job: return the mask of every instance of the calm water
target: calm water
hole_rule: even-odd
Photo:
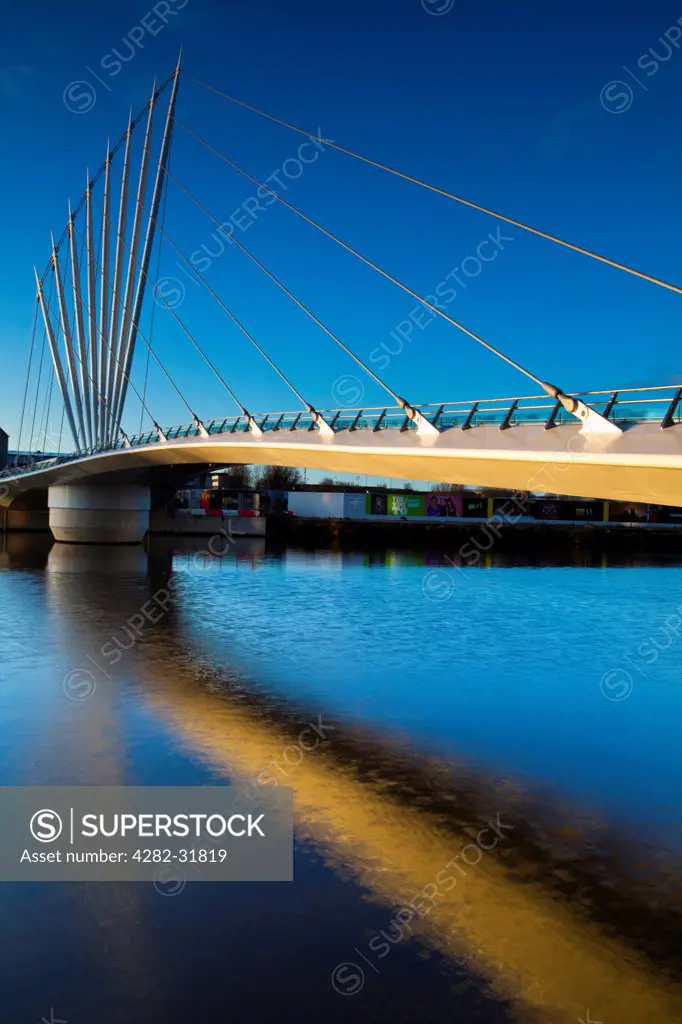
[[[204,543],[156,540],[151,550],[75,548],[23,536],[0,537],[0,600],[4,619],[0,677],[0,783],[7,785],[207,785],[263,775],[295,788],[296,840],[294,884],[190,884],[172,897],[149,885],[0,884],[0,1020],[14,1024],[215,1021],[544,1021],[660,1022],[681,1019],[682,826],[680,814],[682,682],[682,568],[675,564],[496,566],[461,571],[436,554],[267,553],[261,542],[238,542],[220,559],[203,553]],[[183,574],[183,595],[159,622],[136,636],[126,623],[173,574]],[[482,854],[474,839],[490,820],[498,825],[494,847]],[[322,739],[315,751],[303,752],[297,737],[312,724]],[[74,679],[75,670],[91,672],[97,688],[86,700]],[[101,653],[108,643],[122,650],[116,665]]]

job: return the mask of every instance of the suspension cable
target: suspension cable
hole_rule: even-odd
[[[231,236],[233,242],[293,301],[339,346],[400,405],[404,407],[404,400],[396,393],[382,380],[329,328],[300,300],[262,263],[235,237]],[[168,172],[169,176],[178,186],[197,206],[206,215],[220,228],[221,224],[175,176]]]
[[[227,157],[182,123],[175,118],[177,124],[218,157],[270,194],[300,217],[378,273],[434,312],[513,367],[544,388],[545,382],[521,365],[450,316],[445,311],[431,303],[415,291],[345,242],[270,189]]]
[[[682,295],[682,287],[637,270],[633,268],[529,225],[506,216],[393,168],[326,139],[320,139],[325,145],[351,156],[363,162],[452,200],[509,224],[622,271]],[[185,71],[184,75],[204,88],[230,101],[274,122],[311,139],[320,137],[278,118],[221,91]]]

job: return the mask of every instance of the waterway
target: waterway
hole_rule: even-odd
[[[671,559],[646,562],[591,553],[557,562],[536,552],[531,563],[489,555],[471,568],[440,551],[360,552],[269,550],[263,541],[237,540],[215,555],[203,540],[154,538],[150,550],[57,546],[43,536],[0,537],[0,785],[219,785],[244,779],[294,787],[296,824],[294,883],[212,883],[172,878],[168,884],[0,883],[0,1020],[14,1024],[213,1021],[543,1022],[596,1021],[613,1024],[682,1020],[682,922],[681,712],[682,566]],[[180,595],[152,622],[137,627],[141,608],[180,577]]]

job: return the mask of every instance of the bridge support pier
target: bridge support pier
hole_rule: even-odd
[[[49,523],[51,531],[56,541],[83,544],[136,544],[142,541],[149,527],[151,497],[149,488],[137,485],[103,486],[75,483],[50,487],[48,493]]]

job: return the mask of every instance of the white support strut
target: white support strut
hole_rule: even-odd
[[[107,386],[107,352],[109,268],[109,220],[110,198],[110,167],[111,159],[109,142],[107,148],[102,208],[103,210],[101,238],[100,316],[99,321],[99,370],[100,416],[97,443],[101,445],[106,443],[107,406],[108,401]]]
[[[78,425],[77,440],[77,445],[79,449],[87,446],[83,415],[83,408],[80,394],[68,313],[56,246],[52,237],[52,265],[55,278],[59,311],[66,355],[69,378],[74,401]]]
[[[88,365],[83,316],[83,309],[80,284],[80,276],[74,224],[70,203],[69,204],[69,214],[68,229],[71,257],[71,273],[74,298],[74,320],[78,346],[79,370],[84,409],[85,434],[87,446],[92,447],[92,436],[90,390],[88,371]]]
[[[166,170],[172,133],[175,107],[180,75],[180,55],[175,72],[164,128],[161,150],[156,172],[156,176],[137,284],[128,338],[122,384],[117,409],[118,421],[122,418],[134,353],[149,267],[154,240],[155,229],[160,207],[161,197],[166,177]]]
[[[37,270],[34,268],[36,278],[37,292],[54,367],[65,408],[66,415],[77,449],[79,446],[79,436],[75,421],[58,347],[55,338],[40,279]]]
[[[95,265],[94,237],[92,213],[91,189],[88,170],[85,196],[86,226],[87,291],[89,358],[90,362],[89,389],[91,403],[92,421],[92,442],[94,446],[98,444],[101,411],[101,400],[98,383],[99,379],[99,371]]]
[[[105,393],[107,401],[105,443],[111,443],[113,427],[111,402],[114,388],[114,380],[116,361],[119,356],[117,349],[117,339],[120,309],[120,296],[127,217],[127,203],[131,140],[132,134],[132,111],[128,123],[124,156],[118,220],[110,321],[107,366],[107,381]]]
[[[143,216],[152,129],[156,95],[155,82],[154,84],[148,112],[139,176],[125,285],[121,299],[122,305],[117,353],[117,362],[114,368],[114,388],[110,399],[113,421],[113,432],[118,430],[122,416],[122,408],[121,399],[127,372],[127,361],[134,281],[137,270],[138,254],[141,237],[142,217]]]

